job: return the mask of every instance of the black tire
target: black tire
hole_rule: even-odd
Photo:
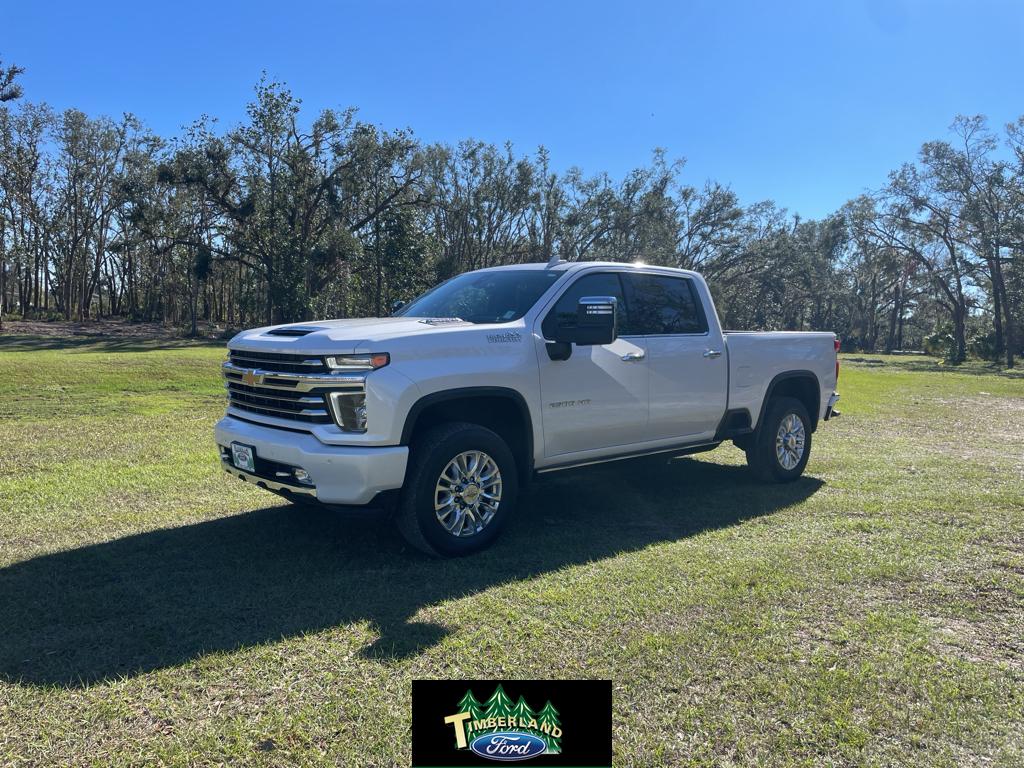
[[[416,437],[411,448],[406,480],[396,512],[396,524],[403,537],[415,548],[429,555],[443,557],[458,557],[478,552],[493,543],[514,510],[518,492],[517,469],[513,454],[503,439],[493,431],[472,423],[452,422],[432,427]],[[501,497],[493,516],[481,530],[468,536],[456,536],[445,529],[435,514],[435,490],[442,472],[455,457],[466,451],[483,451],[497,464],[501,479]]]
[[[770,400],[764,418],[746,449],[747,463],[756,476],[764,482],[780,483],[793,481],[801,476],[806,466],[812,446],[811,420],[806,408],[801,401],[790,397],[781,397]],[[804,437],[803,451],[797,464],[789,469],[785,467],[776,452],[776,440],[782,421],[791,415],[795,415],[802,422]]]

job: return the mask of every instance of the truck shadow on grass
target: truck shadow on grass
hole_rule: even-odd
[[[35,558],[0,569],[0,679],[21,684],[77,687],[185,663],[212,652],[225,652],[356,622],[370,622],[380,639],[362,650],[365,657],[388,660],[410,657],[439,642],[451,628],[409,621],[423,607],[518,580],[740,523],[801,503],[824,484],[808,476],[788,485],[766,486],[755,483],[745,468],[678,459],[670,463],[648,459],[593,467],[540,480],[522,499],[519,518],[490,551],[462,560],[430,560],[406,548],[386,523],[343,519],[325,511],[276,506],[177,528],[159,530]]]

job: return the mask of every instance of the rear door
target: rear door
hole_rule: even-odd
[[[623,274],[627,302],[630,308],[628,332],[645,342],[650,374],[650,395],[648,439],[679,438],[689,441],[712,437],[726,409],[728,380],[728,361],[717,323],[709,324],[695,281],[689,277],[639,272]]]
[[[617,302],[621,328],[627,320],[627,309],[621,280],[617,272],[590,272],[582,275],[570,284],[542,317],[537,337],[545,453],[548,457],[577,452],[628,445],[645,440],[648,421],[648,372],[645,343],[641,338],[622,335],[612,344],[600,346],[573,346],[571,357],[563,361],[551,361],[545,347],[545,339],[552,340],[558,323],[573,323],[576,317],[578,300],[584,296],[614,296]]]

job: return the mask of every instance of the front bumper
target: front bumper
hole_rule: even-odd
[[[231,474],[272,491],[292,493],[333,505],[358,506],[368,504],[381,493],[403,486],[408,458],[408,446],[367,447],[326,446],[310,434],[265,427],[227,415],[217,423],[215,430],[217,444],[221,447],[223,469]],[[238,442],[255,448],[257,461],[256,474],[237,469],[222,455],[232,442]],[[288,474],[286,468],[300,468],[308,474],[308,483],[301,484]]]

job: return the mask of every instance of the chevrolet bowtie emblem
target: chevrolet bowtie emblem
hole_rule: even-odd
[[[249,386],[259,385],[263,383],[263,375],[251,370],[246,370],[242,376],[243,383]]]

